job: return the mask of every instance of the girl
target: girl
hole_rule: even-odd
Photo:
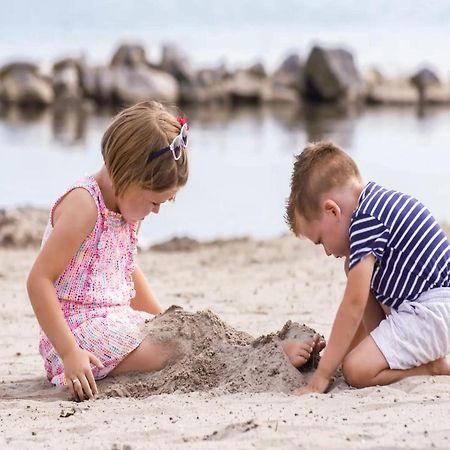
[[[186,184],[188,177],[188,161],[186,153],[188,126],[183,119],[173,117],[157,102],[143,102],[122,111],[111,123],[102,139],[103,167],[94,175],[85,177],[73,185],[53,205],[40,252],[30,272],[27,284],[30,300],[42,329],[39,350],[44,359],[48,378],[55,385],[67,384],[73,396],[82,400],[97,393],[96,380],[112,373],[158,370],[166,364],[173,352],[169,345],[157,345],[146,341],[141,334],[140,325],[146,320],[161,312],[161,308],[135,261],[138,223],[151,213],[157,214],[162,204],[175,198],[178,189]]]
[[[94,175],[85,177],[70,187],[53,205],[41,249],[28,277],[27,288],[32,305],[42,330],[39,349],[44,360],[48,379],[55,385],[67,384],[73,397],[81,401],[86,398],[92,399],[97,392],[96,380],[111,374],[161,370],[175,355],[175,346],[170,343],[155,343],[145,339],[140,326],[148,319],[161,312],[161,307],[155,298],[141,270],[135,263],[138,224],[150,213],[158,213],[162,204],[175,198],[178,189],[186,184],[188,177],[188,161],[186,153],[188,138],[188,126],[183,119],[173,117],[157,102],[142,102],[124,110],[113,119],[102,139],[103,167]],[[316,340],[309,342],[287,341],[282,345],[290,361],[296,366],[304,364],[309,358],[314,346],[319,351],[322,346]]]

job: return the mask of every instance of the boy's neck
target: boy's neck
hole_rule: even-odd
[[[105,166],[103,166],[94,176],[95,180],[96,180],[102,194],[103,200],[107,209],[114,212],[119,212],[118,205],[117,207],[116,197],[112,182],[109,176]]]

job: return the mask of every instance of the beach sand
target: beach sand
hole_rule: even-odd
[[[42,361],[37,350],[38,326],[26,294],[25,281],[37,249],[0,249],[0,362],[0,448],[32,449],[37,448],[128,449],[164,448],[170,449],[255,448],[276,448],[337,449],[450,448],[450,377],[415,377],[384,387],[375,387],[357,390],[350,387],[337,375],[328,394],[297,397],[290,393],[295,386],[302,385],[311,373],[311,365],[300,372],[291,366],[280,349],[280,340],[287,332],[303,338],[316,331],[328,338],[345,282],[341,261],[326,257],[320,249],[305,241],[286,236],[266,241],[244,239],[200,244],[185,240],[138,254],[138,261],[160,301],[167,308],[175,304],[184,309],[172,308],[153,323],[144,325],[157,337],[176,335],[184,341],[186,355],[164,371],[147,376],[112,378],[99,382],[100,395],[97,400],[81,403],[69,401],[67,392],[53,387],[46,381]]]

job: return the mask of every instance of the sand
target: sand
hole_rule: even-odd
[[[129,449],[160,448],[177,449],[248,448],[375,449],[408,448],[450,448],[450,377],[415,377],[384,387],[352,389],[338,375],[327,394],[298,397],[291,394],[292,389],[306,382],[314,363],[300,371],[292,367],[280,349],[280,340],[293,337],[303,339],[315,331],[328,337],[345,281],[341,262],[324,256],[320,250],[304,241],[286,236],[267,241],[243,239],[205,244],[184,240],[139,253],[138,261],[160,301],[169,311],[145,326],[154,339],[179,338],[186,353],[171,366],[156,374],[110,378],[99,383],[100,397],[93,402],[71,403],[65,390],[51,387],[44,377],[43,365],[37,350],[38,327],[26,295],[25,278],[36,254],[36,248],[0,248],[0,448],[56,448]]]
[[[177,306],[172,306],[166,312],[145,324],[143,331],[149,341],[176,343],[179,355],[175,361],[162,370],[151,374],[125,375],[107,378],[98,385],[101,391],[100,398],[119,397],[127,397],[142,398],[151,395],[206,391],[218,395],[242,392],[246,393],[259,392],[291,392],[297,387],[305,385],[308,378],[303,374],[311,373],[321,357],[316,353],[299,371],[294,367],[282,351],[281,343],[284,339],[306,341],[312,339],[317,332],[309,327],[288,321],[279,332],[255,338],[245,332],[239,331],[228,325],[209,310],[195,313],[188,312]]]

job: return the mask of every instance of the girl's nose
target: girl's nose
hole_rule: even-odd
[[[160,209],[160,205],[154,205],[152,209],[152,211],[154,214],[158,214]]]

